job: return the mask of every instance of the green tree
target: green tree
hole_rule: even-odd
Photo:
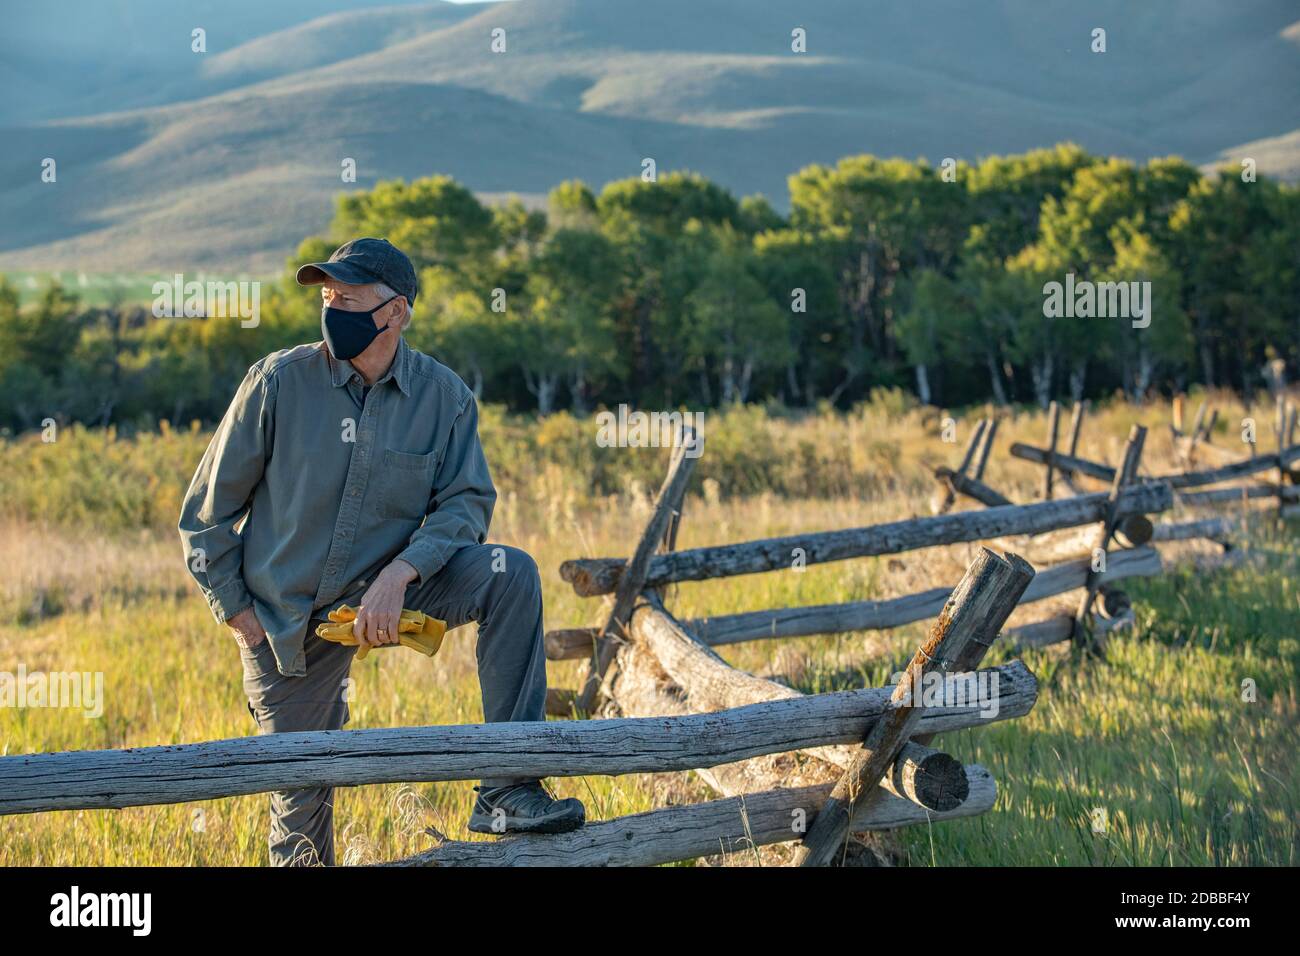
[[[690,324],[686,355],[691,364],[699,370],[707,401],[713,396],[708,384],[710,370],[716,379],[720,404],[742,403],[747,400],[755,373],[763,369],[784,367],[792,355],[788,334],[789,313],[778,307],[754,275],[757,260],[743,235],[728,226],[716,228],[713,252],[708,258],[703,278],[685,300]]]
[[[68,352],[77,343],[81,326],[77,298],[56,281],[49,282],[34,304],[21,308],[16,290],[7,281],[0,285],[0,414],[18,429],[34,428],[47,417],[61,417],[64,413],[63,384]]]
[[[548,219],[554,228],[595,228],[598,220],[596,197],[590,188],[580,180],[567,180],[552,189],[548,195]]]
[[[832,402],[840,397],[833,392],[839,377],[834,374],[840,363],[840,356],[849,343],[849,331],[844,312],[840,309],[836,279],[826,244],[816,235],[807,231],[786,228],[760,233],[754,237],[754,274],[765,287],[770,298],[787,316],[789,358],[785,368],[785,391],[787,403],[813,406],[819,396],[830,394]]]
[[[529,307],[525,315],[526,332],[522,337],[521,367],[543,415],[551,410],[558,381],[566,381],[574,410],[581,414],[588,409],[589,387],[617,366],[618,358],[609,307],[619,283],[617,252],[602,234],[582,229],[560,229],[551,235],[537,261],[527,287]]]
[[[923,404],[931,404],[932,396],[929,370],[940,362],[943,356],[943,337],[960,305],[956,283],[935,269],[923,268],[904,281],[901,296],[906,303],[900,313],[897,325],[897,333],[904,353],[914,369],[918,397]]]
[[[490,254],[498,247],[497,221],[490,210],[482,205],[472,192],[449,176],[438,175],[407,182],[400,180],[381,181],[371,190],[346,194],[338,198],[336,214],[331,226],[331,236],[339,242],[362,236],[385,238],[404,250],[411,258],[417,270],[433,265],[455,268]]]
[[[1117,227],[1114,237],[1115,260],[1108,273],[1102,274],[1105,280],[1124,283],[1150,283],[1149,324],[1143,328],[1134,327],[1131,321],[1116,320],[1110,337],[1124,380],[1125,389],[1131,401],[1141,403],[1155,382],[1157,370],[1181,370],[1192,356],[1192,339],[1189,321],[1181,306],[1181,283],[1178,275],[1161,253],[1152,238],[1129,223]]]
[[[507,323],[505,317],[491,310],[490,295],[486,298],[479,289],[470,287],[462,276],[448,269],[431,267],[420,274],[422,315],[429,316],[427,320],[413,321],[407,332],[408,339],[414,347],[439,358],[463,377],[479,399],[483,397],[486,383],[515,361],[516,349],[505,331]]]
[[[1251,258],[1252,251],[1259,252],[1258,237],[1276,235],[1288,206],[1278,185],[1266,179],[1245,183],[1236,169],[1227,166],[1219,175],[1198,181],[1170,218],[1170,263],[1182,278],[1183,302],[1193,327],[1202,381],[1209,386],[1233,383],[1244,392],[1254,388],[1263,352],[1275,342],[1295,342],[1282,320],[1287,305],[1271,297],[1269,310],[1253,308],[1252,292],[1274,280],[1259,273],[1265,262]],[[1277,252],[1285,263],[1288,251]],[[1294,245],[1288,250],[1294,262]]]

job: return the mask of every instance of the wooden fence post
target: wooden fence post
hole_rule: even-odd
[[[1218,419],[1218,408],[1211,408],[1208,422],[1203,421],[1205,408],[1204,403],[1197,415],[1194,429],[1191,434],[1183,439],[1178,453],[1183,460],[1185,472],[1195,467],[1197,449],[1202,442],[1209,443],[1209,437]]]
[[[1044,480],[1043,500],[1048,501],[1052,500],[1055,459],[1058,439],[1060,410],[1057,401],[1051,401],[1049,408],[1049,430],[1047,448],[1047,462]]]
[[[1092,552],[1095,560],[1097,549],[1106,554],[1120,516],[1115,505],[1126,486],[1134,482],[1139,466],[1146,435],[1146,427],[1134,424],[1125,446],[1121,466],[1116,471],[1109,498],[1111,504],[1101,525]],[[1100,582],[1100,572],[1091,569],[1075,617],[1075,637],[1077,642],[1082,642]]]
[[[1202,428],[1207,410],[1207,405],[1206,400],[1202,400],[1198,407],[1189,436],[1193,439],[1198,435]]]
[[[965,474],[970,466],[988,424],[986,419],[981,418],[976,425],[968,441],[961,464],[956,471],[957,474]],[[956,501],[956,489],[939,474],[940,469],[936,469],[935,474],[940,483],[943,492],[942,496],[934,501],[932,511],[936,514],[946,514]],[[952,474],[950,470],[945,468],[941,470]]]
[[[1294,447],[1298,420],[1298,410],[1293,404],[1290,409],[1285,436],[1285,446],[1289,448]],[[1280,476],[1279,486],[1285,480],[1293,484],[1297,481],[1298,474],[1286,465],[1282,452],[1279,450],[1279,462],[1282,466]]]
[[[882,778],[918,723],[923,709],[919,702],[926,673],[955,671],[967,655],[969,644],[980,644],[979,655],[997,635],[1035,573],[1028,563],[1013,554],[1002,558],[983,548],[956,589],[925,643],[919,648],[891,697],[893,708],[873,726],[860,750],[809,827],[796,857],[800,866],[828,866],[843,849],[859,799],[875,792]]]
[[[679,434],[680,439],[674,450],[668,471],[636,550],[624,569],[615,592],[615,599],[605,626],[597,640],[584,684],[575,701],[575,708],[581,714],[590,714],[604,683],[605,673],[617,652],[617,641],[626,636],[627,623],[636,600],[646,583],[646,574],[652,557],[671,526],[673,515],[680,511],[686,488],[705,439],[691,426],[684,426]]]
[[[1072,414],[1069,434],[1067,440],[1067,454],[1071,457],[1076,457],[1086,408],[1086,402],[1081,400],[1074,403]],[[1061,478],[1075,494],[1081,493],[1074,480],[1075,476],[1073,471],[1066,468],[1061,468]]]
[[[972,477],[978,481],[982,480],[986,465],[989,458],[998,427],[999,421],[994,418],[990,418],[984,434],[983,441]]]

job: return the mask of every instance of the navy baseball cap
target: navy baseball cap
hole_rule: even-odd
[[[352,240],[337,248],[326,262],[305,264],[297,270],[296,279],[299,285],[314,285],[333,280],[349,284],[360,285],[382,282],[407,299],[413,306],[418,292],[418,281],[414,267],[406,254],[385,239],[367,237]]]

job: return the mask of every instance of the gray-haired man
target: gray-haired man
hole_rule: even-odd
[[[496,495],[477,433],[477,406],[468,387],[444,365],[410,347],[402,336],[419,290],[409,258],[384,239],[362,238],[345,243],[326,262],[303,265],[296,275],[300,285],[322,285],[324,341],[271,354],[250,368],[200,463],[185,498],[179,528],[189,566],[217,620],[228,625],[241,649],[248,707],[263,733],[341,729],[348,719],[347,678],[355,648],[317,638],[314,628],[339,604],[360,605],[353,634],[369,646],[396,644],[402,607],[422,610],[454,627],[474,619],[479,625],[477,661],[486,721],[543,720],[546,685],[540,581],[534,560],[522,550],[485,543]],[[468,826],[477,832],[562,832],[582,825],[585,811],[577,799],[553,800],[537,780],[483,779]],[[271,794],[270,856],[275,864],[333,864],[332,789],[306,789]]]

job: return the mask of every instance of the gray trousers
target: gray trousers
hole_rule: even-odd
[[[446,621],[450,629],[474,620],[480,625],[476,653],[484,717],[487,722],[545,720],[546,683],[540,578],[534,560],[524,551],[508,546],[485,544],[462,548],[429,580],[408,588],[403,605]],[[262,733],[338,730],[348,721],[347,678],[356,648],[330,642],[314,635],[319,619],[312,619],[306,640],[306,675],[290,678],[279,673],[268,641],[241,652],[248,706]],[[277,792],[270,795],[270,860],[273,865],[335,865],[332,787]],[[483,786],[501,786],[520,781],[512,778],[485,778]],[[407,650],[394,648],[371,653],[410,654]]]

